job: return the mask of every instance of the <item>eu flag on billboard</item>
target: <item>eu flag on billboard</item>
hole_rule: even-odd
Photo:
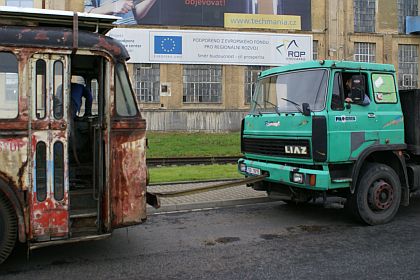
[[[182,54],[182,36],[155,36],[154,39],[154,50],[155,54]]]

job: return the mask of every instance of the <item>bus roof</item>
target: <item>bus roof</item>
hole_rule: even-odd
[[[40,9],[5,7],[0,7],[0,46],[11,47],[71,49],[75,54],[78,49],[84,49],[107,52],[115,59],[119,61],[125,61],[129,59],[129,55],[126,49],[119,41],[104,35],[109,30],[114,27],[111,23],[120,18],[112,16],[81,13],[75,13],[67,11],[56,11]]]
[[[356,70],[381,71],[390,72],[394,73],[395,71],[394,65],[388,64],[371,63],[361,62],[346,61],[324,60],[315,60],[311,61],[272,68],[264,71],[260,75],[260,77],[263,77],[271,75],[290,71],[299,70],[319,68],[323,68]]]
[[[78,20],[78,28],[81,30],[85,30],[105,34],[114,27],[113,22],[114,22],[121,18],[114,16],[67,11],[42,9],[0,6],[0,24],[3,25],[37,26],[46,26],[67,27],[72,28],[75,16]]]

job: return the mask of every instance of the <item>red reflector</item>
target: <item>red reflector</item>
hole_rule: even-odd
[[[310,186],[315,186],[316,184],[316,175],[309,175],[310,179],[309,177],[309,182]]]

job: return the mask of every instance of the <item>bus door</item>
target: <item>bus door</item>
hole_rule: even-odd
[[[110,188],[111,192],[112,227],[116,228],[140,223],[146,219],[146,184],[147,170],[145,160],[145,137],[146,123],[138,110],[125,66],[119,62],[115,68],[115,94],[114,111],[111,120],[111,166],[110,170],[111,180]]]
[[[30,59],[30,71],[31,121],[30,127],[31,135],[31,183],[32,187],[30,199],[31,227],[31,239],[39,241],[46,241],[67,238],[69,233],[68,160],[68,106],[69,78],[66,74],[70,72],[68,56],[37,54]]]

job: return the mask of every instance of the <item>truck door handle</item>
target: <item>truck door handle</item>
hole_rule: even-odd
[[[373,113],[368,113],[368,118],[376,118],[376,115]]]

